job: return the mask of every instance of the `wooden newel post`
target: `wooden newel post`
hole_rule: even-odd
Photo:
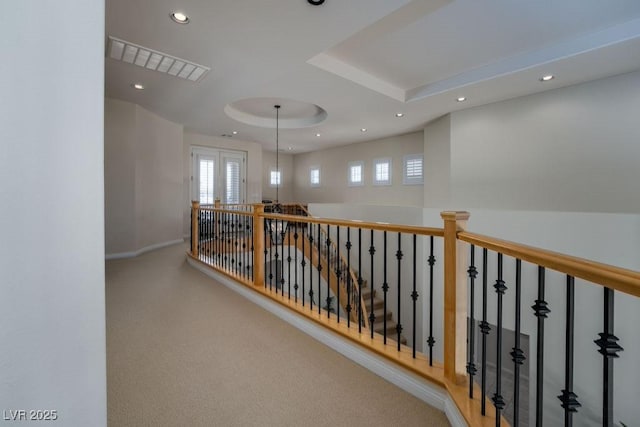
[[[468,267],[467,254],[464,243],[457,240],[457,232],[465,230],[467,221],[470,215],[468,212],[442,212],[441,216],[444,221],[444,363],[445,377],[455,383],[463,382],[465,375],[467,327],[467,280],[466,271]]]
[[[264,243],[265,239],[264,218],[262,215],[264,214],[264,204],[253,204],[253,245],[254,249],[253,254],[253,262],[254,286],[259,287],[264,286],[264,274],[265,270],[264,259],[264,252],[265,248]]]
[[[191,243],[191,255],[197,258],[199,255],[198,247],[199,249],[199,221],[198,221],[200,205],[199,201],[192,201],[192,212],[191,235],[192,236]]]

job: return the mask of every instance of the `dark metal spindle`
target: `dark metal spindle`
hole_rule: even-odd
[[[565,357],[565,387],[562,392],[558,397],[561,401],[561,405],[564,410],[564,414],[565,426],[570,427],[573,425],[573,413],[577,412],[577,408],[581,406],[577,399],[577,395],[573,391],[574,334],[575,302],[575,282],[574,277],[567,275],[566,286],[567,290],[566,299],[566,318],[565,341],[566,350]]]
[[[504,408],[506,403],[501,393],[501,387],[502,353],[502,335],[503,313],[503,297],[507,288],[503,279],[503,254],[498,252],[498,277],[494,286],[497,296],[497,323],[496,327],[497,331],[496,368],[496,390],[492,398],[492,401],[496,410],[495,416],[496,420],[496,426],[500,426],[501,413]]]
[[[322,259],[321,252],[321,226],[318,222],[317,233],[317,244],[318,258],[317,265],[318,279],[318,283],[317,287],[318,289],[318,314],[321,314],[321,304],[322,300],[321,295],[321,273],[323,268],[321,263]]]
[[[473,391],[474,377],[477,372],[477,369],[475,363],[475,321],[474,317],[475,299],[475,280],[477,276],[477,269],[475,265],[475,245],[470,245],[470,265],[467,271],[470,279],[470,297],[469,320],[469,325],[467,329],[468,333],[468,355],[467,372],[469,375],[469,397],[473,400]]]
[[[331,241],[330,240],[330,226],[331,225],[327,224],[327,231],[326,248],[327,278],[327,291],[326,295],[327,295],[326,299],[327,309],[327,318],[330,318],[331,306],[330,288],[331,268],[330,245]]]
[[[516,258],[516,285],[515,308],[515,344],[510,354],[514,365],[514,377],[513,420],[514,425],[519,425],[519,407],[520,395],[519,391],[520,385],[520,367],[526,358],[520,346],[521,318],[521,260]]]
[[[479,328],[482,334],[481,347],[482,345],[481,356],[481,411],[482,415],[486,415],[486,390],[487,382],[486,384],[487,350],[487,336],[491,329],[487,320],[488,274],[487,276],[488,264],[488,250],[483,247],[483,289],[482,312],[482,320],[480,323]]]
[[[362,287],[363,281],[361,271],[362,273],[362,229],[358,227],[358,321],[359,333],[363,332],[362,331],[362,308],[361,304],[362,298]]]
[[[310,279],[309,284],[310,288],[309,292],[310,304],[310,309],[313,310],[313,298],[314,294],[313,287],[313,251],[314,249],[313,244],[314,240],[313,233],[313,225],[309,223],[309,241],[310,261],[309,268],[310,266],[309,275]]]
[[[614,425],[613,384],[613,359],[620,357],[617,353],[624,350],[617,342],[619,340],[614,334],[614,290],[604,287],[604,332],[599,334],[600,338],[594,341],[599,347],[599,352],[603,357],[603,426],[608,427]]]
[[[382,288],[383,292],[383,332],[384,344],[387,345],[387,295],[389,288],[387,277],[387,231],[383,231],[383,284]]]
[[[396,326],[397,338],[397,350],[400,351],[401,345],[401,334],[402,330],[401,319],[401,263],[403,256],[401,248],[401,234],[402,233],[398,232],[398,249],[396,253],[396,257],[398,261],[397,266],[398,266],[397,271],[397,315],[398,317]]]
[[[284,275],[284,270],[285,252],[284,248],[285,234],[286,233],[284,221],[281,219],[280,225],[282,230],[280,234],[282,235],[280,240],[281,244],[281,260],[279,264],[280,266],[280,279],[281,291],[281,295],[284,296],[284,286],[285,282]]]
[[[352,282],[351,273],[351,263],[350,259],[351,249],[350,232],[351,228],[349,226],[347,229],[347,241],[345,246],[347,250],[347,270],[346,274],[347,280],[347,304],[346,308],[347,312],[347,322],[348,328],[350,327],[352,306],[351,303],[351,294],[352,296],[351,287],[351,280]]]
[[[547,302],[545,300],[545,268],[538,265],[538,298],[532,308],[537,319],[537,332],[536,369],[536,427],[542,427],[543,423],[543,405],[544,351],[544,321],[550,312]]]
[[[374,336],[374,327],[376,318],[374,312],[374,283],[375,285],[374,276],[374,256],[376,251],[374,244],[374,232],[373,228],[370,232],[370,245],[369,249],[370,259],[370,306],[371,308],[369,316],[370,328],[370,337],[373,338]]]
[[[288,255],[287,259],[288,267],[288,276],[287,280],[288,288],[288,298],[290,301],[291,297],[291,263],[292,259],[291,254],[291,246],[290,237],[291,236],[287,235],[287,241]]]
[[[429,336],[427,342],[429,349],[429,365],[433,367],[433,349],[435,342],[433,334],[433,305],[434,283],[434,265],[436,261],[434,254],[434,236],[430,236],[430,254],[428,258],[429,270],[430,270],[429,293]]]
[[[302,306],[305,307],[305,295],[306,297],[305,288],[305,275],[306,259],[305,242],[306,240],[305,235],[305,231],[308,227],[308,223],[305,223],[302,229],[302,259],[301,263],[302,269]]]
[[[416,358],[416,305],[419,294],[418,294],[416,289],[417,283],[417,266],[416,268],[417,260],[417,245],[416,241],[417,237],[416,234],[413,234],[413,288],[412,292],[411,297],[413,301],[413,311],[412,316],[413,322],[412,339],[412,354],[413,358]]]
[[[338,282],[336,287],[337,289],[337,296],[336,294],[337,301],[336,306],[337,316],[337,322],[340,323],[340,310],[341,306],[340,304],[341,282],[342,284],[341,276],[342,272],[341,271],[342,262],[340,256],[340,228],[341,227],[337,226],[336,231],[337,235],[336,244],[336,277],[338,278]]]
[[[264,269],[265,277],[268,277],[266,273],[267,273],[267,265],[268,267],[267,258],[268,251],[267,246],[267,235],[269,231],[267,219],[263,219],[263,225],[265,232],[263,233],[264,235]],[[267,286],[267,281],[265,281],[265,289]]]
[[[298,300],[298,291],[299,287],[298,282],[298,241],[299,237],[298,232],[298,224],[296,221],[294,224],[294,290],[295,294],[294,298],[296,305]]]

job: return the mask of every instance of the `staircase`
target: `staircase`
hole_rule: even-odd
[[[351,304],[352,308],[351,315],[352,321],[357,321],[358,302],[357,293],[357,271],[352,268],[348,269],[346,260],[342,256],[339,250],[324,229],[320,229],[321,236],[315,235],[315,242],[320,237],[321,247],[320,252],[312,245],[307,244],[303,252],[306,257],[312,256],[316,259],[320,258],[320,263],[323,267],[321,273],[326,281],[330,276],[331,287],[335,296],[339,291],[341,308],[346,312],[349,299],[347,295],[348,282],[351,286]],[[374,316],[374,332],[384,336],[385,330],[385,317],[386,319],[386,336],[387,340],[397,341],[397,324],[393,318],[393,314],[387,306],[386,314],[384,308],[384,300],[377,295],[377,291],[368,287],[367,281],[362,279],[360,300],[362,305],[363,319],[363,328],[369,326],[370,321],[369,316],[372,312]],[[302,250],[302,239],[294,240],[290,229],[284,240]],[[304,206],[296,206],[294,215],[311,216]],[[405,337],[401,335],[401,344],[406,345],[407,341]],[[335,271],[339,264],[340,275]],[[306,223],[301,223],[302,227],[306,227]],[[371,298],[373,291],[373,305]],[[312,226],[311,235],[314,231]],[[327,252],[327,245],[330,246]]]
[[[368,313],[372,313],[375,317],[374,326],[374,332],[384,336],[385,326],[385,317],[386,319],[386,334],[387,340],[397,341],[397,324],[393,318],[393,313],[387,309],[387,312],[384,311],[384,300],[377,295],[377,291],[369,288],[366,280],[363,280],[361,292],[361,296],[366,307]],[[401,334],[401,344],[406,345],[408,340]],[[373,306],[371,302],[371,295],[373,291]]]

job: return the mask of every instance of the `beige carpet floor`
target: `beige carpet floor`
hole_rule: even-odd
[[[109,426],[444,426],[450,425],[443,414],[308,336],[186,264],[185,257],[186,245],[176,245],[127,260],[108,261],[106,265],[108,412]]]

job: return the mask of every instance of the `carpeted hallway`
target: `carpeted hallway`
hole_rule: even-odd
[[[449,426],[444,414],[361,367],[187,265],[185,259],[186,245],[177,245],[149,253],[133,259],[106,262],[108,411],[109,426],[351,426]]]

